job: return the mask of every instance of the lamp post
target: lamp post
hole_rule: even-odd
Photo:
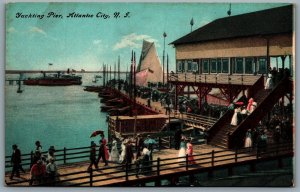
[[[164,78],[164,67],[165,53],[165,39],[167,36],[167,35],[164,31],[163,35],[164,39],[164,43],[163,56],[163,87],[165,83]]]

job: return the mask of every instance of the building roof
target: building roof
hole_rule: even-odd
[[[231,38],[251,36],[290,33],[293,31],[293,5],[287,5],[289,6],[284,6],[265,10],[243,14],[234,16],[230,16],[214,20],[206,25],[170,43],[174,45],[183,44],[195,43],[205,41],[224,39]]]

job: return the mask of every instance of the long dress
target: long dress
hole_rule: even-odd
[[[178,155],[179,159],[178,157],[178,162],[182,162],[185,161],[186,151],[186,145],[184,141],[181,141],[180,146],[179,152]],[[180,158],[181,157],[183,158]]]
[[[234,114],[231,121],[231,125],[236,126],[238,125],[238,113],[241,111],[239,109],[235,109],[234,112]]]
[[[109,160],[116,163],[117,162],[118,162],[120,157],[119,152],[117,148],[117,142],[113,142],[113,144],[110,155],[110,159]]]
[[[187,143],[187,148],[188,162],[190,164],[196,164],[196,163],[193,156],[192,157],[193,153],[193,147],[191,143]]]
[[[107,142],[105,138],[104,139],[103,137],[102,142],[104,146],[105,158],[107,161],[109,158],[109,152],[108,148],[106,144],[107,144]]]
[[[252,137],[250,132],[247,132],[246,135],[245,144],[245,148],[249,148],[252,147],[252,141],[251,137]]]
[[[126,147],[124,143],[121,144],[121,150],[122,150],[119,160],[120,164],[121,163],[125,162],[126,152]]]
[[[254,101],[253,97],[252,99],[251,97],[248,102],[247,109],[247,111],[250,111],[250,109]]]
[[[273,81],[271,77],[268,77],[266,82],[265,87],[266,90],[271,89],[273,89],[273,85],[274,87],[273,82]]]

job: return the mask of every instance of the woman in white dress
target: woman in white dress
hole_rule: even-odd
[[[113,162],[117,163],[119,160],[119,152],[117,148],[117,142],[115,139],[112,144],[112,148],[110,154],[110,159],[108,159],[112,162]]]
[[[180,146],[180,147],[178,155],[179,159],[178,157],[178,162],[185,162],[186,158],[185,160],[186,154],[186,143],[184,137],[181,139]]]
[[[121,163],[125,162],[126,152],[126,146],[127,140],[123,140],[122,144],[121,145],[121,150],[122,150],[119,160],[120,164]]]
[[[251,130],[249,129],[246,134],[245,144],[245,148],[247,148],[251,149],[252,145],[252,137]]]
[[[265,85],[265,89],[268,90],[272,90],[274,85],[273,86],[272,74],[269,74]]]
[[[241,109],[240,108],[236,108],[234,111],[234,113],[231,121],[231,125],[236,126],[238,125],[238,113],[242,112],[241,111]]]

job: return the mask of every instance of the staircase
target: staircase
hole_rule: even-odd
[[[291,91],[291,86],[286,86],[291,84],[291,82],[287,77],[280,82],[277,85],[272,91],[261,89],[257,91],[253,98],[257,103],[257,107],[252,114],[251,114],[241,122],[238,126],[234,126],[230,125],[232,116],[233,116],[233,111],[227,111],[218,121],[212,128],[209,132],[208,140],[208,144],[224,148],[228,148],[243,147],[243,143],[246,132],[249,128],[255,127],[262,118],[271,110],[274,105],[278,100],[280,98],[287,92]]]

